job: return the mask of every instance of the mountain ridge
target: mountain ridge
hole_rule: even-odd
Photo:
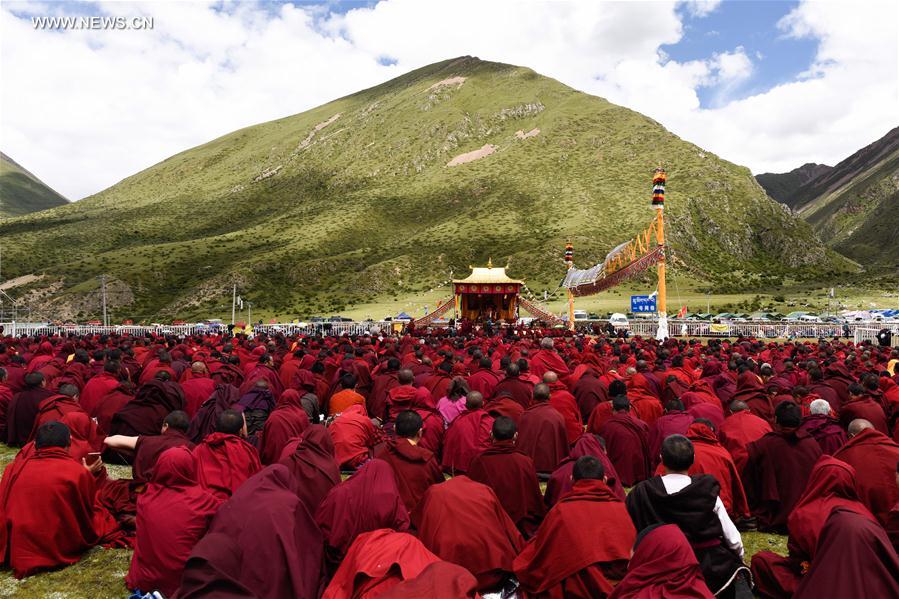
[[[6,154],[0,151],[0,218],[18,216],[66,204],[68,200]]]

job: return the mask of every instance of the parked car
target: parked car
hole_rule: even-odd
[[[587,312],[583,310],[573,310],[574,321],[581,321],[588,320],[589,317]]]
[[[609,323],[618,328],[626,328],[629,326],[629,322],[627,318],[624,314],[620,313],[612,313],[609,319]]]

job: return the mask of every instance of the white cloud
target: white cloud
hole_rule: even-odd
[[[238,3],[222,9],[218,3],[163,2],[99,4],[101,12],[119,16],[151,15],[156,22],[153,31],[40,31],[33,28],[28,16],[61,13],[60,5],[0,4],[0,148],[70,198],[84,197],[182,150],[247,125],[294,114],[432,62],[467,54],[527,66],[572,86],[646,113],[683,137],[756,171],[788,170],[808,160],[835,162],[899,123],[896,60],[896,3],[803,3],[779,24],[784,36],[820,39],[819,53],[806,78],[742,100],[731,101],[734,93],[753,73],[753,62],[741,47],[700,60],[681,63],[670,59],[659,48],[679,41],[684,32],[677,2],[556,2],[383,0],[373,7],[356,8],[343,15],[328,13],[326,7]],[[685,11],[699,17],[716,9],[718,2],[689,2]],[[714,90],[713,108],[701,108],[696,89],[705,86]]]
[[[683,3],[691,16],[700,18],[708,15],[717,9],[721,5],[721,0],[685,0]]]

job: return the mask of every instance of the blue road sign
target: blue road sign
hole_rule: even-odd
[[[656,295],[649,296],[647,295],[631,295],[631,312],[635,314],[642,313],[653,313],[657,311],[656,302]]]

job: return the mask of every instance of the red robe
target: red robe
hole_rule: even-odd
[[[425,547],[420,541],[410,534],[383,529],[362,533],[354,540],[348,552],[324,593],[321,599],[341,599],[371,597],[377,597],[395,587],[404,581],[415,578],[430,564],[439,563],[440,559]]]
[[[27,454],[8,465],[0,482],[0,553],[11,567],[16,578],[22,578],[38,571],[76,563],[84,552],[99,541],[94,525],[94,505],[95,485],[93,477],[82,465],[71,458],[67,449],[53,447],[34,451],[29,447]]]
[[[527,409],[521,417],[518,431],[517,448],[523,453],[532,458],[538,473],[550,473],[569,453],[569,448],[564,417],[547,402],[537,402]]]
[[[833,457],[848,463],[855,468],[860,498],[882,524],[886,522],[889,511],[899,499],[899,488],[895,483],[896,468],[899,461],[899,445],[886,436],[872,429],[865,429],[846,443]]]
[[[558,381],[550,385],[551,393],[549,403],[554,408],[562,415],[565,421],[567,441],[569,445],[573,445],[584,432],[584,428],[575,397],[570,393],[564,383]]]
[[[558,353],[554,350],[540,349],[531,355],[529,361],[529,373],[535,377],[542,380],[544,373],[550,371],[555,372],[558,376],[560,380],[564,380],[570,373],[569,367]]]
[[[621,479],[623,486],[631,486],[651,476],[651,469],[649,451],[649,432],[646,424],[626,413],[616,411],[601,429],[599,434],[605,439],[607,453]]]
[[[738,471],[730,453],[719,444],[717,436],[707,425],[700,423],[691,424],[686,435],[694,444],[694,462],[689,471],[689,475],[700,474],[709,474],[714,476],[721,486],[719,495],[728,513],[734,517],[748,517],[750,513],[744,488]]]
[[[97,418],[98,426],[103,433],[108,435],[110,430],[113,417],[120,410],[129,402],[135,398],[131,391],[130,384],[127,385],[120,385],[115,388],[104,396],[99,406],[91,416]]]
[[[387,394],[388,415],[387,420],[391,421],[395,421],[397,416],[400,412],[413,409],[416,405],[417,389],[411,385],[399,385],[389,390]]]
[[[653,466],[657,466],[660,462],[660,450],[662,441],[670,435],[677,434],[685,435],[693,421],[693,416],[684,411],[677,410],[669,412],[657,419],[654,424],[650,426],[649,445],[651,462]]]
[[[886,435],[889,435],[888,423],[882,406],[877,402],[869,398],[855,399],[844,404],[840,412],[839,419],[840,423],[843,427],[848,429],[849,424],[856,419],[865,419],[872,423],[876,430]]]
[[[753,414],[767,421],[769,424],[774,422],[774,407],[761,381],[757,375],[750,371],[746,371],[738,376],[737,385],[737,390],[732,397],[730,401],[740,400],[747,404]]]
[[[442,466],[445,471],[452,474],[467,472],[472,459],[490,447],[491,432],[494,418],[482,409],[462,413],[455,419],[446,432],[442,458]]]
[[[472,460],[468,473],[469,478],[488,486],[495,492],[500,502],[520,531],[528,537],[532,536],[543,517],[545,510],[536,471],[533,460],[516,450],[512,440],[506,441],[494,441],[493,445]]]
[[[375,457],[384,460],[392,467],[400,494],[406,507],[411,512],[417,506],[424,494],[431,485],[443,482],[444,477],[438,462],[432,452],[419,446],[413,445],[405,439],[399,438],[383,445],[375,451]]]
[[[202,404],[209,399],[215,390],[215,382],[207,375],[198,376],[181,383],[185,398],[185,405],[184,410],[192,419]]]
[[[495,372],[488,368],[479,368],[468,377],[468,382],[470,390],[480,392],[485,400],[494,396],[495,389],[500,381],[500,376]]]
[[[663,414],[663,407],[657,395],[653,393],[653,390],[651,385],[644,375],[637,373],[632,376],[627,382],[627,394],[633,408],[641,420],[650,426]]]
[[[733,458],[738,471],[742,472],[748,459],[747,446],[772,431],[770,424],[763,419],[753,414],[747,409],[729,416],[719,428],[719,436],[722,446],[729,451]]]
[[[413,521],[419,530],[419,537],[425,546],[441,558],[467,568],[478,580],[479,589],[489,588],[501,582],[512,570],[512,562],[524,545],[523,538],[491,489],[464,476],[458,476],[428,489],[418,507],[413,512]]]
[[[366,401],[366,408],[369,416],[385,419],[386,415],[387,399],[388,392],[399,384],[397,371],[393,371],[373,376],[372,389]]]
[[[438,561],[427,566],[414,578],[401,582],[383,594],[379,595],[379,599],[432,599],[443,596],[454,599],[479,599],[481,595],[477,594],[477,582],[473,575],[464,568],[446,561]]]
[[[198,481],[201,487],[227,499],[249,478],[262,468],[256,448],[237,435],[216,432],[209,435],[193,449],[193,455],[197,461]]]
[[[514,571],[524,590],[536,597],[551,599],[589,599],[606,596],[614,589],[609,578],[618,579],[623,577],[635,538],[636,532],[623,502],[615,496],[603,481],[590,479],[575,482],[572,489],[550,510],[535,537],[531,539],[514,561]]]
[[[262,432],[260,447],[260,458],[262,463],[267,465],[278,461],[284,448],[292,438],[298,437],[310,425],[308,416],[302,405],[299,392],[292,389],[286,389],[278,400],[274,409],[266,420]]]
[[[342,467],[354,468],[369,458],[373,449],[383,436],[379,430],[373,424],[370,418],[366,415],[364,405],[356,404],[342,412],[332,423],[328,429],[334,442],[336,462]]]
[[[517,403],[524,409],[530,406],[532,402],[534,384],[519,377],[512,378],[506,377],[497,383],[493,391],[493,397],[496,398],[505,394]]]
[[[98,409],[102,404],[104,397],[119,386],[120,382],[116,375],[104,371],[99,374],[89,379],[82,390],[79,395],[79,401],[83,409],[91,415],[95,416]]]
[[[151,482],[137,500],[136,537],[130,569],[126,577],[126,583],[129,589],[152,589],[161,591],[165,596],[172,596],[179,587],[184,566],[195,545],[205,533],[220,504],[221,500],[198,486],[196,476],[196,464],[190,451],[182,446],[165,451],[159,458]]]
[[[155,466],[160,455],[168,449],[175,447],[185,447],[191,451],[195,446],[184,433],[175,429],[167,428],[165,432],[160,435],[154,435],[148,436],[142,435],[138,437],[135,447],[135,454],[132,469],[133,480],[140,482],[149,482],[152,478],[152,471]]]
[[[330,490],[340,482],[340,472],[335,457],[334,444],[328,431],[323,425],[310,425],[299,439],[292,440],[286,447],[279,463],[284,464],[290,471],[295,492],[313,515]]]
[[[43,400],[40,404],[29,440],[33,440],[38,428],[44,423],[52,421],[61,421],[64,416],[71,412],[84,412],[78,402],[73,398],[63,395],[55,395]]]
[[[624,501],[626,495],[616,470],[596,435],[589,433],[582,436],[572,448],[571,453],[552,474],[547,482],[544,497],[544,504],[549,508],[556,504],[573,486],[572,474],[576,460],[584,456],[589,455],[597,458],[603,464],[606,480],[606,484],[617,498]]]

